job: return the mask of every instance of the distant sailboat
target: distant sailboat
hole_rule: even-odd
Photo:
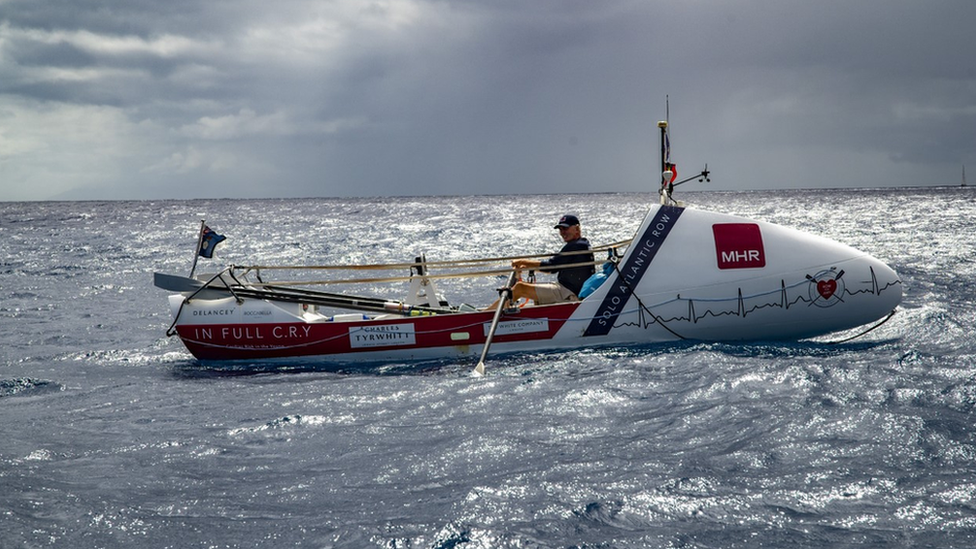
[[[962,180],[961,185],[962,187],[966,187],[967,186],[965,172],[965,167],[963,164],[962,171]]]

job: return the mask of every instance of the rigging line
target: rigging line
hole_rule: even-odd
[[[677,333],[665,324],[662,318],[652,312],[642,301],[631,284],[625,279],[619,269],[619,264],[614,261],[614,269],[617,274],[619,279],[623,282],[630,291],[631,295],[637,300],[639,307],[645,311],[666,330],[676,337],[682,340],[686,339],[685,337]]]
[[[174,318],[172,323],[166,332],[167,337],[172,337],[178,333],[175,328],[177,323],[178,322],[183,311],[183,309],[188,300],[184,299],[181,303],[177,313]]]
[[[360,270],[383,269],[399,269],[415,267],[421,265],[429,267],[469,266],[474,264],[507,262],[517,259],[525,259],[541,257],[548,257],[559,254],[550,253],[461,260],[451,260],[378,264],[344,265],[277,266],[263,265],[233,265],[232,269],[249,271],[254,270],[284,270],[288,269],[301,270]],[[560,255],[577,255],[607,250],[629,245],[633,239],[628,239],[608,244],[593,247],[588,250],[565,252]]]
[[[834,345],[843,343],[848,342],[855,339],[863,336],[884,324],[889,320],[895,315],[896,311],[894,308],[885,318],[873,326],[857,334],[841,340],[828,342],[825,344],[830,345]]]
[[[166,332],[167,338],[177,334],[175,328],[183,311],[185,305],[193,298],[202,291],[207,288],[216,280],[220,278],[221,282],[223,282],[221,275],[225,272],[230,272],[230,267],[219,272],[211,278],[189,296],[183,299],[172,323]],[[224,284],[225,288],[221,288],[229,291],[236,299],[240,303],[242,302],[241,298],[238,296]]]

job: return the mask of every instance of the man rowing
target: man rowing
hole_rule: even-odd
[[[517,270],[539,270],[546,273],[557,273],[557,282],[531,283],[519,280],[513,287],[511,300],[517,303],[521,298],[531,300],[537,305],[576,301],[584,283],[595,271],[593,264],[594,260],[589,241],[582,236],[580,222],[577,216],[570,214],[562,216],[555,226],[565,244],[557,254],[546,260],[518,259],[512,261],[512,267]]]

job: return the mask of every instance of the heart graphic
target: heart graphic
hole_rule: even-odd
[[[837,283],[834,279],[817,281],[817,289],[821,297],[822,297],[826,300],[833,296],[837,288]]]

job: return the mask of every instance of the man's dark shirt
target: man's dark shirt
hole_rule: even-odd
[[[583,254],[563,255],[567,252],[590,250],[591,246],[585,237],[566,243],[559,253],[551,258],[541,262],[540,270],[548,273],[557,272],[557,281],[576,295],[580,292],[584,283],[595,271],[594,266],[589,265],[556,270],[551,267],[576,263],[593,262],[595,257],[591,254]]]

